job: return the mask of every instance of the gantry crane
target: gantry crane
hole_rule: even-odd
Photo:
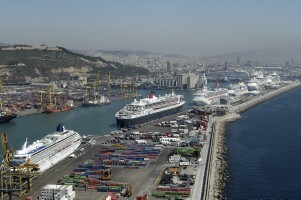
[[[86,85],[86,100],[90,100],[94,99],[95,102],[98,95],[99,97],[99,85],[100,79],[100,75],[99,71],[96,75],[96,77],[93,83],[93,87],[90,86],[92,85]],[[92,89],[93,91],[93,96],[92,93]]]
[[[53,83],[51,81],[49,88],[49,94],[48,92],[49,98],[49,103],[48,107],[46,104],[46,109],[57,109],[56,106],[56,97],[54,96],[55,94],[55,87]]]
[[[8,147],[8,141],[6,133],[3,133],[1,136],[2,148],[3,160],[0,173],[0,198],[3,200],[7,195],[11,200],[13,193],[17,193],[19,198],[27,192],[31,190],[34,177],[42,174],[38,172],[39,169],[37,164],[30,163],[29,159],[21,161],[22,160],[14,158],[14,153],[13,149]]]

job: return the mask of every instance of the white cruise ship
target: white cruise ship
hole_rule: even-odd
[[[207,87],[207,81],[205,76],[204,74],[203,79],[205,79],[203,87],[203,89],[196,91],[193,96],[193,101],[196,105],[201,106],[216,104],[218,104],[220,99],[221,98],[227,96],[228,96],[228,90],[223,88],[219,88],[219,83],[217,80],[216,84],[216,88],[212,90],[208,90]]]
[[[76,132],[72,130],[66,130],[62,124],[60,123],[58,126],[56,131],[50,134],[46,135],[43,139],[35,141],[31,144],[27,145],[27,138],[23,145],[21,150],[17,150],[14,156],[16,160],[12,160],[9,162],[15,162],[20,163],[24,162],[30,158],[30,163],[37,164],[40,172],[44,172],[45,171],[56,164],[60,161],[67,157],[71,154],[80,146],[81,142],[81,136]]]
[[[163,96],[155,97],[154,93],[150,93],[148,98],[141,99],[138,101],[135,99],[132,103],[127,105],[122,109],[115,114],[116,119],[118,128],[130,127],[141,124],[160,118],[177,113],[185,103],[182,98],[182,95],[177,95],[172,92],[172,94],[166,94]]]
[[[241,82],[237,84],[230,84],[228,88],[229,97],[230,96],[239,96],[243,95],[248,92],[248,87],[242,82]]]

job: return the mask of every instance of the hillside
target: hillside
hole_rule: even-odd
[[[84,75],[95,74],[99,71],[102,77],[105,77],[108,73],[110,71],[112,77],[129,76],[134,76],[137,74],[149,74],[148,70],[143,68],[123,65],[117,62],[107,61],[99,57],[92,57],[72,52],[60,46],[58,50],[0,50],[0,74],[5,82],[26,82],[30,81],[34,82],[60,80],[68,80],[71,74],[80,74]]]

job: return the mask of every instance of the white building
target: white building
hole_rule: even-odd
[[[176,154],[169,157],[169,163],[179,163],[181,159],[181,155]]]
[[[74,200],[75,198],[75,190],[74,192],[72,186],[68,185],[56,185],[50,184],[43,187],[40,194],[39,199],[44,200]]]

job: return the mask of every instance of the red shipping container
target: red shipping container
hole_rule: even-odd
[[[87,189],[97,189],[98,186],[94,185],[89,185],[88,184]]]

